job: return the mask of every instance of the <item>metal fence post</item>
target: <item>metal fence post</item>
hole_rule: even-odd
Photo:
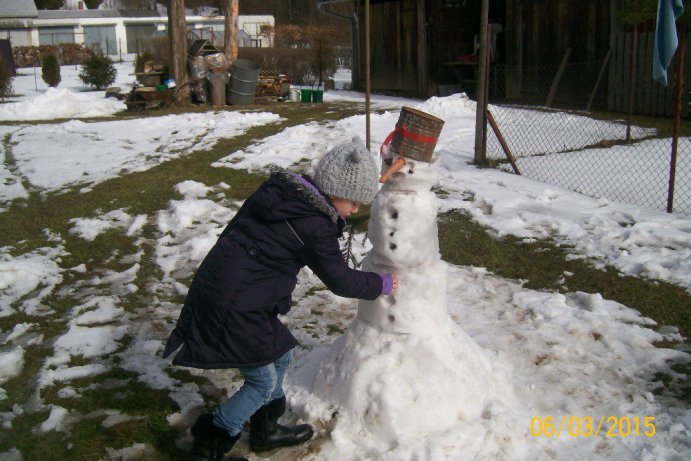
[[[678,26],[679,36],[677,71],[676,75],[677,79],[676,106],[674,122],[672,145],[671,151],[667,210],[668,213],[673,213],[673,208],[674,194],[676,171],[677,154],[681,115],[682,111],[682,105],[684,82],[685,51],[686,45],[686,24]]]

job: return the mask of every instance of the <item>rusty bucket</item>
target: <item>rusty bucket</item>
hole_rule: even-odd
[[[443,120],[421,111],[407,107],[402,107],[395,130],[388,135],[380,150],[385,164],[390,166],[380,179],[381,184],[385,182],[405,164],[405,158],[430,163],[440,133],[444,124]],[[390,156],[384,157],[384,148],[390,144]],[[395,163],[391,163],[396,155],[398,158]]]
[[[390,146],[395,155],[401,156],[415,160],[430,162],[440,134],[444,124],[444,121],[427,113],[407,107],[402,107],[397,124],[392,136]]]

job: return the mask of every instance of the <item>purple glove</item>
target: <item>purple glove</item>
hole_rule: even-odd
[[[379,275],[382,279],[382,294],[387,295],[391,294],[391,293],[393,289],[393,274],[389,273],[383,273]]]

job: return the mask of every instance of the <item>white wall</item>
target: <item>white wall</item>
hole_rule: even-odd
[[[0,38],[6,39],[9,35],[11,42],[12,46],[30,46],[34,43],[32,31],[31,29],[8,28],[6,29],[0,29]],[[36,35],[36,40],[38,40],[38,35]]]
[[[74,42],[79,43],[84,43],[83,26],[103,26],[108,25],[115,26],[118,53],[122,54],[133,53],[137,50],[127,50],[127,36],[126,25],[133,24],[150,24],[155,26],[157,30],[167,30],[167,17],[128,18],[124,17],[96,18],[80,18],[52,19],[35,19],[28,21],[22,21],[24,28],[19,27],[7,28],[0,27],[0,36],[6,36],[8,30],[11,34],[12,46],[38,46],[40,29],[51,27],[72,28],[74,32]],[[267,25],[272,28],[275,24],[274,17],[270,15],[240,15],[238,19],[238,28],[245,31],[251,38],[254,46],[267,47],[273,46],[273,33],[267,34],[261,34],[261,25]],[[187,16],[188,27],[196,29],[212,28],[222,36],[224,28],[224,19],[221,15],[216,17],[196,16]]]

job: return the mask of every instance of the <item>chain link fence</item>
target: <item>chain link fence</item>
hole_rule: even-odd
[[[487,160],[494,166],[513,172],[506,149],[510,152],[520,173],[531,178],[599,198],[628,203],[656,210],[667,210],[671,177],[672,117],[647,118],[642,122],[627,124],[627,114],[606,112],[607,102],[606,73],[602,79],[602,63],[585,63],[566,66],[561,81],[555,86],[554,77],[558,71],[555,66],[517,69],[499,65],[491,71],[488,86],[490,104],[488,108],[505,142],[504,147],[489,125],[487,136]],[[691,216],[691,121],[682,120],[674,172],[673,211]]]

